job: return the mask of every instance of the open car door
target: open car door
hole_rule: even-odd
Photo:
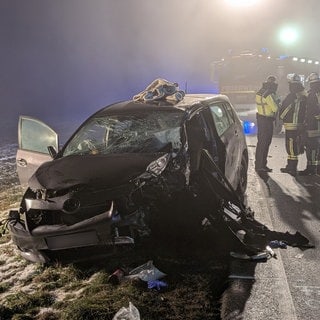
[[[26,186],[29,179],[40,165],[45,162],[52,160],[48,150],[48,146],[52,146],[56,150],[58,150],[58,135],[54,130],[44,123],[37,119],[25,116],[20,116],[18,127],[18,148],[16,156],[16,162],[17,172],[21,185]]]

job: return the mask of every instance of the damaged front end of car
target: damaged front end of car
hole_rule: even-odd
[[[13,242],[18,248],[22,257],[32,262],[46,263],[52,261],[63,251],[72,260],[80,258],[79,251],[84,251],[84,259],[91,258],[94,247],[98,255],[112,253],[116,247],[133,246],[137,238],[141,238],[150,234],[150,220],[159,209],[159,204],[165,202],[178,190],[186,189],[188,177],[188,167],[185,155],[174,152],[154,154],[151,162],[143,161],[144,170],[127,180],[119,178],[119,183],[103,183],[96,177],[82,175],[81,179],[70,180],[67,174],[62,175],[58,168],[60,161],[53,161],[45,168],[40,167],[29,181],[29,186],[24,195],[19,210],[10,210],[8,220],[8,226]],[[87,157],[91,167],[99,168],[99,164],[95,163],[97,157]],[[50,172],[55,172],[55,177],[61,174],[62,178],[53,182]],[[86,167],[85,156],[81,156],[82,161],[78,168]],[[111,165],[104,164],[99,170],[104,173]],[[61,160],[68,169],[67,158]],[[123,170],[121,166],[117,166],[119,171]],[[90,252],[87,256],[85,252]]]

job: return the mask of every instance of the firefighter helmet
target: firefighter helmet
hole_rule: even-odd
[[[301,83],[301,79],[299,75],[295,73],[291,74],[289,74],[287,75],[287,79],[289,83]]]
[[[268,76],[266,81],[269,83],[275,83],[276,81],[276,77],[272,75],[270,75]]]
[[[307,77],[307,81],[310,85],[312,83],[316,83],[320,82],[320,79],[318,73],[314,72],[313,72]]]

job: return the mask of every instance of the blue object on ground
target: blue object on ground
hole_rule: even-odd
[[[285,242],[277,240],[274,240],[269,242],[269,246],[272,248],[287,248],[287,244]]]
[[[151,280],[147,282],[148,285],[148,289],[157,289],[159,291],[163,288],[167,287],[169,285],[166,282],[158,280]]]

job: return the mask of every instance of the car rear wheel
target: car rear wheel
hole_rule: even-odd
[[[242,157],[241,163],[239,176],[239,180],[238,185],[236,190],[239,195],[240,195],[242,199],[247,189],[247,176],[248,166],[248,162],[247,158],[245,154],[243,154]]]

